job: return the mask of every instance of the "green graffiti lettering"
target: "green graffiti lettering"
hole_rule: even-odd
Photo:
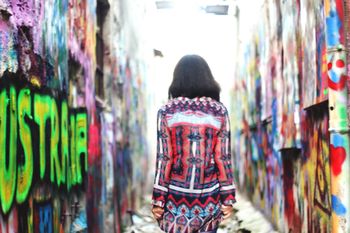
[[[7,95],[6,90],[2,90],[1,92],[0,90],[0,102],[2,106],[0,108],[0,163],[0,170],[1,178],[2,180],[4,169],[4,165],[3,161],[5,161],[6,155],[6,135],[7,115],[7,108],[9,100]],[[1,189],[0,195],[0,199],[2,203],[3,196],[3,193],[1,193],[5,190],[1,181],[0,183],[0,191]]]
[[[45,138],[46,134],[45,130],[46,124],[47,119],[50,117],[50,110],[51,98],[48,96],[40,96],[39,94],[35,94],[34,97],[34,117],[35,121],[39,126],[39,143],[40,165],[40,178],[43,179],[45,174],[46,158],[46,140]]]
[[[32,142],[32,138],[31,131],[29,125],[25,121],[26,117],[31,118],[31,98],[30,93],[31,93],[29,89],[22,89],[19,94],[18,99],[18,109],[19,135],[20,141],[23,148],[24,156],[24,165],[18,165],[17,172],[18,179],[17,180],[17,184],[16,201],[19,203],[23,203],[26,199],[28,195],[32,181],[33,177],[33,159]]]
[[[39,179],[42,180],[48,178],[51,182],[59,187],[64,183],[69,191],[74,185],[83,184],[83,173],[87,173],[88,163],[87,134],[88,124],[86,111],[69,109],[67,100],[54,99],[50,94],[37,93],[29,87],[19,89],[11,84],[5,88],[0,88],[0,206],[2,213],[7,214],[9,211],[14,201],[19,204],[23,203],[28,199],[30,191],[34,181],[34,167],[39,167]],[[33,224],[28,222],[28,229],[33,229]]]
[[[82,182],[81,159],[81,156],[84,156],[83,161],[85,162],[83,162],[85,169],[85,173],[87,170],[87,120],[86,113],[78,113],[76,117],[76,156],[77,162],[76,160],[77,168],[77,180],[80,185]]]
[[[6,104],[0,109],[1,119],[1,125],[0,134],[6,135],[7,130],[9,130],[9,136],[8,155],[6,155],[6,140],[4,144],[3,151],[0,156],[0,181],[1,187],[0,191],[1,197],[1,206],[4,213],[8,212],[13,202],[16,185],[16,173],[17,143],[17,111],[16,90],[12,85],[10,88],[10,96],[9,100],[6,91],[2,91],[0,99]],[[9,113],[9,123],[6,122],[7,113]],[[8,123],[10,129],[6,129]]]
[[[52,98],[51,105],[51,115],[50,119],[51,125],[50,149],[50,178],[52,183],[56,182],[55,181],[55,171],[56,173],[56,181],[58,186],[60,186],[61,180],[62,182],[60,160],[58,157],[58,152],[59,132],[59,118],[57,106],[56,101]]]
[[[71,115],[70,116],[70,134],[71,132],[70,139],[70,160],[71,168],[70,166],[71,172],[70,171],[71,178],[71,184],[74,185],[77,183],[76,166],[76,142],[75,144],[76,138],[75,115],[73,114]]]
[[[69,159],[69,151],[68,130],[68,110],[67,101],[64,100],[61,105],[61,149],[62,167],[62,172],[61,176],[62,178],[62,182],[67,184],[67,189],[70,190],[71,186],[70,180]]]

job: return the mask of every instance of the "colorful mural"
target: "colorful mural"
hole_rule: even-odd
[[[50,0],[46,1],[42,1],[44,14],[42,29],[42,40],[43,52],[46,60],[53,70],[46,75],[46,78],[48,86],[55,88],[67,89],[68,85],[68,59],[67,36],[67,20],[68,0]]]
[[[331,223],[331,197],[330,192],[331,188],[330,171],[330,138],[328,130],[329,128],[329,116],[327,110],[327,103],[316,106],[311,110],[306,112],[303,116],[302,139],[303,137],[303,152],[301,157],[302,161],[300,177],[297,179],[300,184],[298,192],[300,196],[299,199],[299,214],[304,217],[301,227],[302,226],[309,232],[332,232],[330,227]]]
[[[301,45],[302,53],[301,51],[302,59],[302,76],[303,74],[302,83],[302,97],[303,107],[305,108],[312,105],[316,102],[316,53],[316,29],[315,31],[316,23],[315,0],[310,1],[306,1],[302,0],[300,3],[300,25]]]
[[[329,88],[329,104],[330,126],[331,137],[330,144],[331,180],[332,222],[332,232],[346,232],[350,231],[350,213],[349,198],[350,194],[349,189],[349,171],[350,167],[349,150],[349,124],[347,112],[348,102],[348,95],[347,82],[349,79],[346,68],[346,52],[348,48],[345,48],[344,17],[344,3],[337,1],[325,1],[326,31],[327,53],[328,80]]]
[[[280,124],[280,130],[282,138],[281,145],[282,148],[289,148],[300,147],[300,134],[298,125],[300,117],[300,97],[299,93],[300,87],[299,82],[300,74],[302,73],[298,66],[298,42],[299,38],[298,32],[299,14],[298,9],[299,7],[295,1],[286,1],[281,4],[282,10],[282,38],[283,60],[282,80],[281,85],[282,93],[282,99],[278,107],[281,108],[281,116],[278,116]],[[293,9],[292,11],[288,9]]]
[[[15,41],[14,37],[15,31],[14,25],[8,20],[9,15],[3,15],[2,13],[0,20],[0,51],[2,51],[2,57],[0,61],[0,75],[2,76],[5,71],[14,72],[16,72],[18,68],[17,52],[15,48]]]
[[[67,194],[74,196],[73,190],[84,189],[84,175],[87,171],[88,148],[87,139],[87,126],[88,118],[86,109],[81,108],[77,109],[69,107],[64,93],[46,88],[39,89],[27,81],[17,78],[13,75],[7,74],[0,79],[0,101],[3,107],[1,111],[0,124],[0,155],[1,159],[0,170],[1,177],[0,186],[0,196],[3,219],[0,227],[5,228],[11,232],[59,232],[60,227],[64,229],[65,225],[61,220],[61,203]],[[17,208],[21,209],[20,213]]]
[[[58,187],[64,184],[66,190],[70,190],[72,186],[83,183],[83,175],[87,170],[87,115],[86,110],[69,109],[66,100],[55,98],[44,91],[39,92],[27,87],[19,88],[12,84],[9,76],[1,80],[0,99],[3,107],[1,111],[0,122],[0,145],[1,151],[0,155],[2,163],[0,164],[1,184],[0,194],[2,211],[7,214],[15,199],[18,204],[23,203],[27,198],[34,179],[47,180]],[[21,155],[18,161],[17,160],[17,155]],[[67,138],[71,139],[70,144]]]
[[[348,164],[349,142],[347,113],[346,64],[344,48],[343,5],[341,1],[295,1],[265,0],[262,7],[256,29],[251,31],[251,39],[239,45],[235,82],[233,88],[232,102],[243,106],[238,112],[235,104],[232,108],[233,159],[236,169],[235,175],[241,190],[269,217],[279,231],[284,232],[348,232],[349,215],[347,210],[349,181]],[[259,74],[254,82],[250,81],[254,72]],[[254,115],[250,110],[254,108]]]
[[[144,183],[143,167],[147,164],[147,148],[144,137],[146,130],[144,87],[142,65],[142,59],[132,57],[119,38],[120,28],[114,27],[121,19],[119,2],[90,0],[0,0],[0,107],[0,196],[0,232],[104,232],[108,227],[108,232],[121,232],[127,210],[138,207],[143,189],[138,190]],[[105,43],[97,55],[97,32],[110,30],[113,38],[101,33],[99,42]],[[99,96],[95,89],[101,82],[107,94]],[[105,66],[99,67],[96,62],[107,61]],[[105,10],[100,12],[102,1]],[[101,24],[101,19],[106,19],[106,22]]]

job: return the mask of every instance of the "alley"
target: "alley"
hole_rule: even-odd
[[[350,233],[350,161],[349,156],[350,76],[350,0],[98,0],[0,0],[0,233],[68,233],[78,232],[101,233],[156,233],[162,231],[150,212],[153,206],[169,211],[160,218],[175,221],[170,208],[182,201],[188,204],[177,209],[176,230],[197,228],[203,222],[223,205],[234,212],[229,220],[207,224],[219,233],[243,232],[262,233]],[[212,94],[213,87],[218,96],[186,96],[184,88],[176,98],[170,88],[179,59],[188,54],[198,54],[209,64],[210,75],[194,85],[188,77],[181,85],[195,90],[213,76],[214,80],[205,94]],[[188,70],[194,70],[197,64],[193,63]]]

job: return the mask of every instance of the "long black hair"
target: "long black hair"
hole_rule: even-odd
[[[168,90],[169,98],[175,98],[181,96],[191,98],[206,96],[204,97],[210,97],[220,102],[220,93],[221,89],[219,85],[215,80],[209,67],[206,61],[201,57],[197,55],[186,55],[180,59],[176,66],[174,70],[173,76],[173,80]]]

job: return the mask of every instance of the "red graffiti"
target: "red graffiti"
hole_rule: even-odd
[[[327,66],[329,71],[330,70],[332,69],[332,63],[330,61]]]
[[[298,166],[297,165],[297,161],[292,158],[294,151],[284,151],[282,156],[283,160],[283,179],[284,203],[284,214],[287,221],[289,228],[289,232],[294,233],[301,232],[301,218],[299,212],[297,208],[297,203],[295,202],[296,198],[294,190],[295,179],[299,179],[295,175],[294,167]]]
[[[89,136],[88,151],[89,155],[88,160],[90,165],[94,163],[95,159],[100,156],[101,151],[100,146],[100,139],[99,128],[100,128],[99,124],[91,124],[89,128]]]
[[[344,61],[340,59],[339,58],[336,62],[336,66],[339,68],[343,68],[345,65]]]
[[[346,158],[346,152],[344,148],[342,147],[334,147],[332,144],[330,147],[331,161],[331,165],[332,171],[336,176],[340,174],[342,170],[342,165],[344,162]]]
[[[339,81],[340,82],[333,82],[328,76],[328,83],[330,88],[334,90],[341,90],[345,87],[348,77],[346,75],[342,75]]]

